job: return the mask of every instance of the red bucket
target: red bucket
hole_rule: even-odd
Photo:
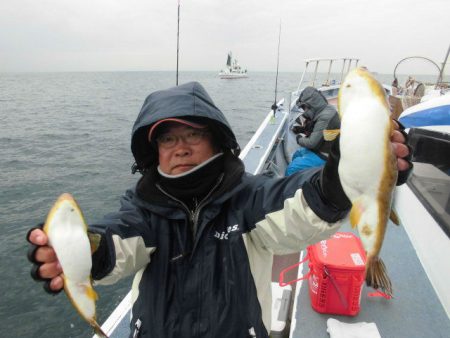
[[[321,241],[307,248],[307,257],[301,262],[280,272],[280,285],[283,286],[295,282],[299,280],[308,278],[310,299],[312,308],[318,312],[323,313],[354,316],[359,313],[362,288],[365,278],[365,271],[366,255],[360,239],[352,233],[338,232],[329,239]],[[309,272],[303,277],[297,280],[285,283],[283,280],[284,274],[289,270],[303,263],[307,259],[309,259]]]

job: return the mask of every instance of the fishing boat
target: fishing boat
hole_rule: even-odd
[[[271,337],[318,337],[328,338],[327,320],[332,318],[344,323],[370,322],[376,324],[381,337],[447,337],[450,329],[450,265],[447,260],[450,255],[450,218],[449,214],[450,188],[450,165],[449,161],[450,145],[450,124],[445,126],[427,126],[409,129],[411,142],[416,145],[412,158],[416,169],[408,183],[396,189],[394,205],[401,222],[401,227],[389,224],[381,253],[394,286],[394,299],[381,298],[372,288],[363,286],[360,296],[361,311],[355,316],[341,316],[319,313],[312,308],[309,292],[308,263],[291,269],[305,258],[306,250],[286,256],[274,256],[272,272],[272,314]],[[291,126],[299,113],[295,103],[305,86],[314,85],[321,91],[331,104],[335,104],[340,85],[346,73],[359,62],[354,58],[306,60],[306,66],[297,89],[291,93],[289,104],[282,98],[269,112],[240,155],[248,173],[269,175],[282,178],[293,153],[298,148]],[[131,306],[130,292],[123,300],[101,328],[112,337],[128,337]],[[329,69],[325,77],[320,78],[317,70],[320,62],[327,64]],[[312,80],[306,82],[307,70],[313,64]],[[346,222],[340,231],[356,232]],[[284,274],[283,280],[299,280],[295,283],[280,283],[280,274]],[[341,64],[339,73],[331,72],[331,66]],[[384,85],[387,95],[391,93],[391,86]]]
[[[224,69],[219,72],[219,77],[222,79],[232,79],[247,78],[248,76],[247,70],[242,68],[238,62],[238,60],[232,56],[232,52],[230,51],[227,56],[226,66]]]

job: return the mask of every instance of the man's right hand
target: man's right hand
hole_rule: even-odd
[[[44,231],[39,228],[35,228],[28,233],[27,239],[31,244],[28,254],[28,258],[33,264],[31,271],[31,276],[38,281],[44,281],[44,289],[50,293],[57,293],[62,290],[64,283],[62,276],[62,269],[57,259],[55,251],[48,244],[48,238]]]
[[[304,126],[298,125],[300,124],[297,124],[293,125],[291,129],[294,134],[299,134],[305,131],[305,130]]]

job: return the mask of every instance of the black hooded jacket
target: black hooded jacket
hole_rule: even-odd
[[[99,249],[94,253],[92,274],[97,284],[111,284],[128,275],[135,275],[132,290],[133,301],[131,326],[131,336],[159,338],[224,337],[234,338],[267,337],[270,323],[271,300],[270,296],[271,262],[273,255],[297,252],[308,245],[328,237],[338,229],[338,224],[329,224],[336,221],[338,212],[318,198],[313,188],[307,197],[300,188],[317,171],[311,171],[281,179],[245,173],[242,161],[234,154],[240,151],[235,137],[227,121],[200,84],[194,82],[153,93],[146,100],[133,128],[131,147],[137,164],[143,175],[136,187],[127,191],[121,200],[121,210],[92,225],[90,231],[103,234]],[[209,193],[195,209],[191,209],[165,191],[158,183],[155,167],[157,163],[157,149],[148,145],[147,134],[152,124],[161,119],[169,117],[201,118],[217,131],[217,139],[224,152],[224,169]],[[307,201],[314,201],[309,208]]]

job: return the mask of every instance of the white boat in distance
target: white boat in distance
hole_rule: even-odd
[[[355,317],[318,313],[312,309],[309,293],[309,279],[285,286],[280,286],[280,275],[286,268],[294,265],[305,257],[306,251],[283,256],[274,256],[272,268],[272,323],[269,334],[275,338],[299,338],[304,337],[329,338],[327,331],[327,320],[333,318],[345,323],[375,322],[382,337],[447,337],[450,330],[450,289],[449,285],[450,271],[447,259],[450,255],[450,226],[448,205],[450,188],[448,153],[450,145],[450,126],[446,125],[436,131],[413,128],[409,131],[411,140],[415,147],[412,157],[415,167],[414,173],[408,182],[396,190],[395,207],[401,222],[400,228],[389,223],[381,255],[386,264],[395,289],[393,299],[373,296],[373,289],[363,285],[360,296],[361,311]],[[305,86],[312,85],[319,89],[331,104],[335,104],[341,81],[350,68],[357,66],[357,59],[313,59],[306,61],[306,67],[296,90],[291,93],[289,104],[284,105],[284,98],[278,102],[276,111],[270,111],[240,155],[248,173],[282,177],[293,153],[298,147],[290,127],[300,112],[295,103]],[[101,327],[112,338],[127,337],[130,333],[131,291]],[[301,279],[308,275],[308,263],[297,269],[290,269],[288,279],[293,280]],[[318,81],[318,63],[329,64],[329,70],[325,80]],[[343,63],[339,77],[332,80],[331,66]],[[308,65],[315,68],[312,81],[305,81]],[[346,221],[341,231],[355,232]],[[390,85],[383,85],[387,95],[392,93]]]
[[[218,76],[222,79],[230,79],[247,78],[248,76],[247,70],[242,68],[239,64],[237,60],[238,59],[233,59],[231,50],[227,56],[226,68],[220,71]]]

